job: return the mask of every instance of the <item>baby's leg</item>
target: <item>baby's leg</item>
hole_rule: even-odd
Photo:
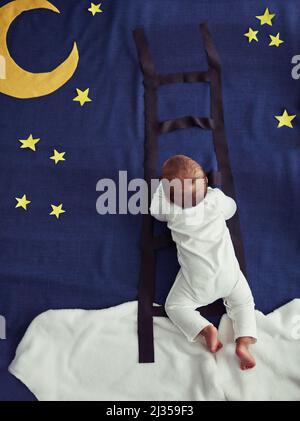
[[[165,308],[167,314],[172,322],[181,330],[188,340],[192,342],[196,341],[199,335],[204,337],[211,352],[216,352],[222,345],[219,341],[217,335],[217,329],[197,311],[196,310],[199,306],[193,297],[189,284],[188,284],[180,271],[166,301]]]
[[[254,358],[249,349],[250,345],[254,343],[255,340],[251,337],[241,337],[237,339],[236,344],[236,354],[238,357],[240,361],[240,366],[242,370],[246,370],[255,367],[256,363]]]
[[[217,351],[223,347],[223,345],[219,339],[218,338],[218,331],[216,327],[211,324],[210,324],[200,332],[200,335],[204,337],[208,348],[212,353],[216,353]]]
[[[233,323],[234,334],[234,338],[236,342],[236,353],[240,361],[240,365],[243,370],[253,368],[256,364],[254,358],[250,352],[249,348],[251,344],[255,343],[257,339],[256,321],[255,312],[255,306],[252,294],[248,284],[242,272],[240,272],[240,278],[230,295],[223,300],[226,307],[227,313]]]

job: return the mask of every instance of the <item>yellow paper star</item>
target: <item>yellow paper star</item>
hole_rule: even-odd
[[[286,126],[290,128],[293,128],[292,122],[296,117],[296,115],[289,115],[286,109],[283,114],[280,116],[275,116],[275,118],[279,121],[278,128],[280,128],[284,126]]]
[[[31,151],[36,151],[36,144],[41,140],[39,139],[34,139],[31,133],[27,140],[19,140],[22,144],[20,148],[27,148],[33,150]]]
[[[258,42],[257,35],[258,31],[255,31],[251,28],[250,27],[248,33],[245,33],[244,36],[248,37],[249,43],[254,40]]]
[[[60,215],[66,212],[62,207],[63,207],[63,204],[61,204],[57,206],[53,205],[51,205],[52,209],[52,211],[49,215],[57,216],[56,217],[58,220],[60,216]]]
[[[84,90],[86,91],[81,91],[80,89],[76,89],[77,91],[78,96],[72,100],[75,101],[80,102],[80,103],[82,107],[85,103],[93,101],[88,97],[89,93],[89,89]]]
[[[54,160],[56,165],[61,161],[65,161],[64,154],[65,156],[65,152],[60,152],[62,153],[58,152],[55,148],[54,151],[54,155],[49,158],[52,160]]]
[[[24,194],[22,198],[14,198],[18,201],[17,202],[16,208],[19,208],[20,207],[24,209],[25,210],[27,210],[27,206],[32,202],[28,200],[27,199],[27,198],[25,194]]]
[[[272,14],[270,13],[268,8],[267,7],[263,15],[259,16],[256,16],[257,19],[260,20],[261,24],[262,25],[266,24],[270,26],[272,26],[272,20],[276,15],[277,14]]]
[[[102,12],[101,7],[102,3],[96,5],[93,3],[91,3],[91,7],[87,10],[91,12],[94,17],[97,13],[103,13],[103,10]]]
[[[279,32],[276,36],[270,35],[271,41],[269,45],[270,46],[274,46],[279,47],[280,45],[281,44],[285,42],[280,39],[280,34]]]

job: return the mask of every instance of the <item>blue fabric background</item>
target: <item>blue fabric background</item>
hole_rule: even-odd
[[[128,170],[128,178],[143,177],[144,116],[142,76],[138,65],[132,30],[138,26],[145,26],[158,70],[162,72],[205,69],[207,65],[197,25],[207,19],[222,60],[225,116],[228,139],[247,258],[248,276],[258,308],[267,313],[300,295],[299,249],[300,245],[299,212],[300,148],[300,82],[291,78],[291,57],[300,53],[299,21],[300,13],[298,1],[220,0],[104,0],[102,6],[104,13],[93,18],[87,10],[91,2],[84,0],[52,0],[53,4],[61,10],[60,16],[45,10],[37,10],[21,15],[13,24],[8,35],[8,44],[12,55],[21,66],[33,72],[49,71],[66,58],[75,39],[78,45],[81,60],[76,74],[64,87],[47,97],[20,101],[0,94],[0,311],[7,319],[7,340],[0,342],[0,400],[34,400],[33,394],[6,371],[17,345],[33,318],[47,309],[74,308],[99,309],[136,299],[138,281],[141,216],[98,216],[95,205],[98,194],[95,187],[98,180],[104,177],[117,179],[119,170]],[[163,87],[159,94],[159,114],[162,119],[190,114],[209,115],[209,92],[206,85],[174,86]],[[159,165],[170,155],[178,153],[190,154],[210,170],[217,168],[210,133],[194,129],[174,132],[161,138],[159,145]],[[174,250],[165,250],[158,256],[157,301],[162,304],[178,270]],[[299,113],[293,130],[286,128],[278,129],[274,115],[281,115],[285,107],[291,115]],[[41,139],[36,154],[20,150],[18,139],[25,139],[30,133]],[[89,89],[93,102],[81,107],[72,101],[76,94],[76,88]],[[277,15],[272,26],[261,26],[255,15],[262,15],[266,6]],[[26,193],[33,202],[27,213],[15,208],[15,197]],[[49,215],[50,203],[63,203],[67,213],[58,221]],[[49,157],[55,148],[66,152],[67,161],[55,167]],[[258,43],[249,44],[243,35],[249,26],[260,30]],[[269,36],[279,31],[285,42],[280,48],[268,47]]]

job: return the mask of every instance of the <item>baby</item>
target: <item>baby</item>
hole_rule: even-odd
[[[196,341],[200,336],[205,339],[208,349],[215,354],[222,346],[216,327],[199,314],[196,309],[214,302],[222,297],[228,315],[233,322],[234,336],[236,344],[236,353],[240,361],[241,369],[246,370],[255,367],[255,360],[249,349],[250,345],[257,341],[256,322],[253,297],[248,284],[240,268],[236,257],[228,228],[225,221],[231,218],[236,213],[236,205],[234,200],[226,196],[220,189],[207,187],[208,180],[201,166],[190,158],[182,155],[172,157],[165,162],[162,169],[161,181],[153,197],[150,209],[151,214],[158,220],[167,222],[177,249],[178,260],[181,267],[166,301],[165,308],[170,319],[183,333],[189,341]]]

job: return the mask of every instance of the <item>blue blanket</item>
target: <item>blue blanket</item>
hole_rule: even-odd
[[[52,4],[61,11],[59,15],[45,9],[32,10],[22,14],[11,24],[7,37],[7,46],[13,60],[29,72],[49,72],[67,59],[75,40],[79,53],[79,62],[73,75],[61,86],[57,86],[47,95],[39,97],[34,79],[27,99],[17,98],[16,88],[21,82],[16,79],[15,95],[5,95],[4,81],[0,79],[0,137],[0,312],[7,320],[7,339],[0,342],[0,400],[34,400],[29,391],[6,371],[14,355],[16,347],[32,319],[44,310],[67,308],[101,309],[136,299],[140,260],[139,247],[142,216],[129,215],[99,215],[96,211],[96,182],[102,178],[118,179],[119,170],[127,170],[129,179],[143,177],[144,111],[142,76],[138,63],[132,32],[137,26],[144,26],[152,49],[157,69],[162,73],[182,71],[205,70],[207,66],[198,24],[207,20],[222,61],[223,95],[226,127],[247,260],[248,277],[258,309],[267,313],[300,295],[299,243],[300,231],[298,220],[300,201],[299,189],[300,171],[299,103],[300,81],[291,78],[292,57],[300,53],[299,22],[300,14],[297,0],[267,2],[239,0],[104,0],[101,6],[102,13],[89,13],[90,2],[85,0],[52,0]],[[160,120],[194,114],[208,116],[210,108],[209,90],[205,84],[164,86],[158,95]],[[162,137],[159,144],[159,165],[170,155],[184,153],[196,159],[209,171],[217,169],[210,133],[195,128],[174,132]],[[157,302],[163,304],[178,269],[174,248],[159,252],[157,270]],[[290,115],[298,115],[292,122],[294,128],[280,127],[274,116],[280,116],[286,108]],[[273,25],[262,25],[254,16],[263,15],[266,6],[276,15],[272,21]],[[88,89],[90,101],[83,104],[72,100]],[[269,45],[271,36],[279,33],[284,43],[278,47]],[[245,35],[250,27],[258,31],[257,40],[250,43]],[[55,150],[66,155],[56,164],[52,158]],[[24,194],[31,203],[15,208]],[[60,206],[65,212],[58,217],[49,214]],[[25,146],[30,144],[30,135],[39,142],[32,142],[35,151]],[[0,7],[10,2],[1,0]]]

